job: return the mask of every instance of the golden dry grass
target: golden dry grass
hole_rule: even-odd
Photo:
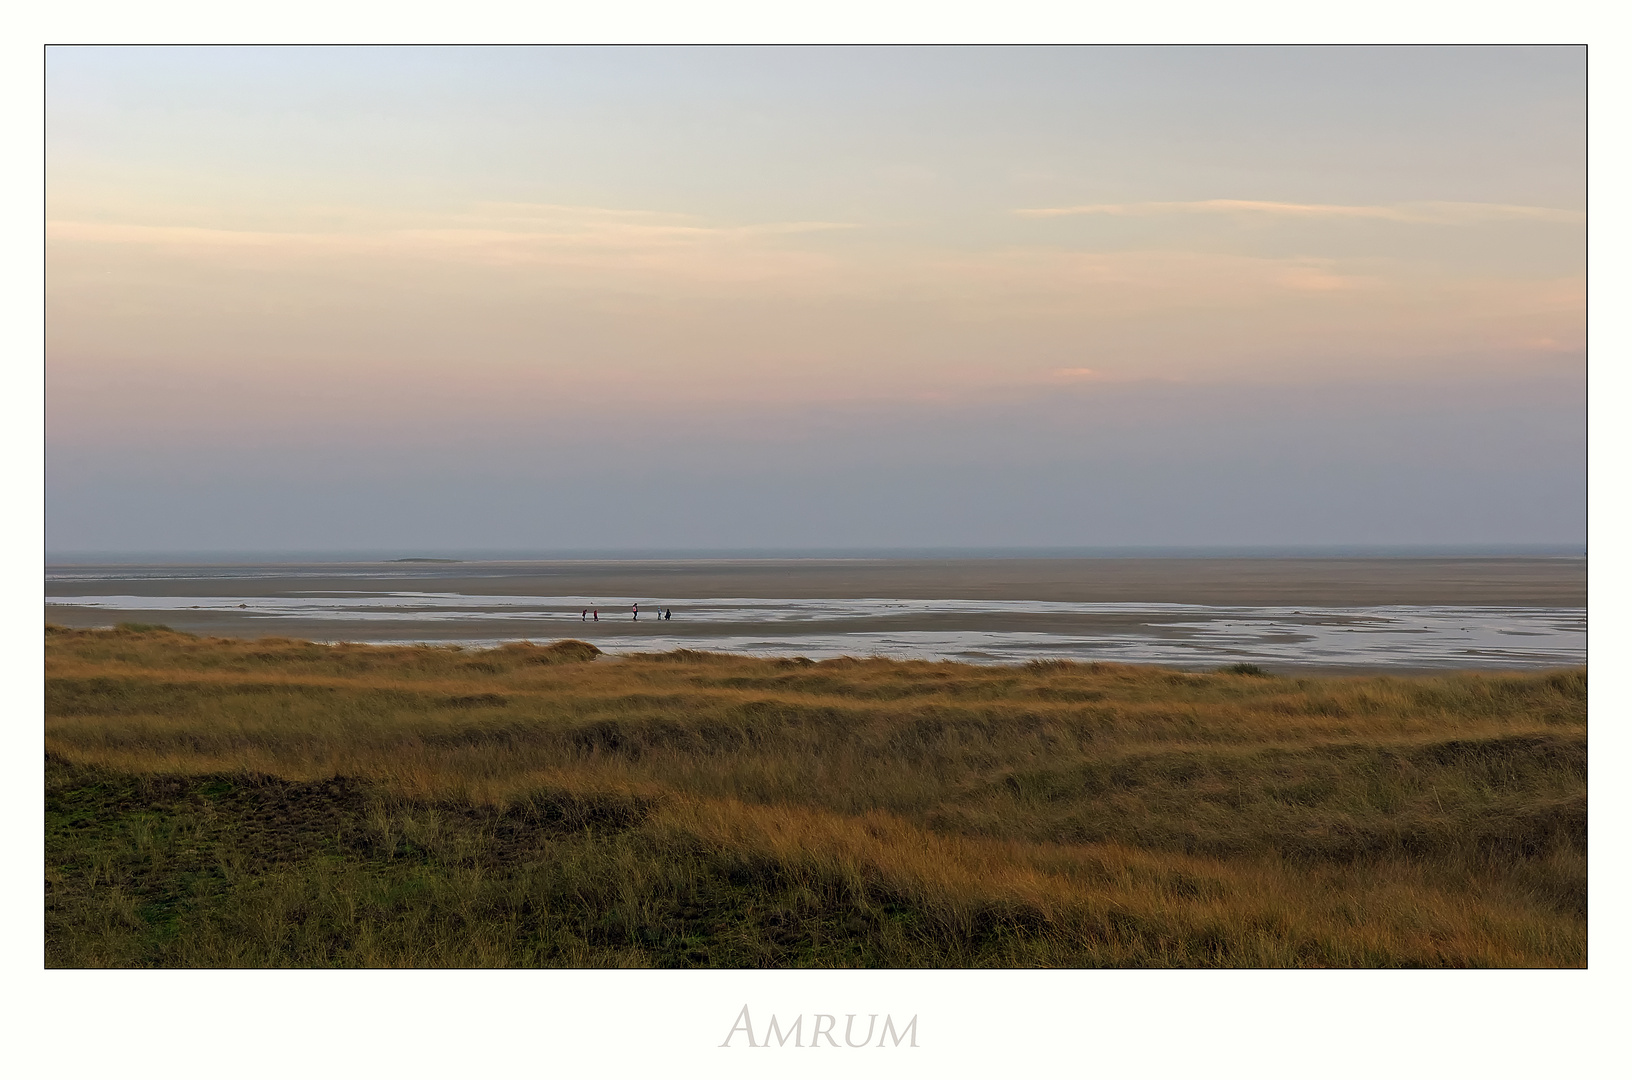
[[[47,630],[48,955],[55,964],[1335,965],[1577,965],[1585,963],[1585,672],[1302,679],[1051,662],[1021,669],[875,660],[764,660],[682,652],[608,662],[579,642],[478,651],[206,639],[157,630]]]

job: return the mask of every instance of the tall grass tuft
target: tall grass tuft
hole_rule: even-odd
[[[46,961],[54,966],[802,966],[1572,966],[1586,961],[1586,672],[1266,679],[1048,660],[1014,668],[872,659],[768,660],[683,650],[606,665],[590,643],[516,644],[489,650],[207,639],[153,627],[47,631]]]

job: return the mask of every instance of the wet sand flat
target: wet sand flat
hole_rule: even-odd
[[[1585,661],[1585,563],[1579,559],[1514,558],[1448,559],[990,559],[748,560],[152,567],[64,567],[48,572],[46,621],[80,628],[124,622],[164,624],[187,632],[226,637],[295,637],[321,641],[462,643],[468,645],[578,637],[619,653],[694,648],[762,655],[875,655],[1009,664],[1046,656],[1192,666],[1236,662],[1328,668],[1552,667]],[[579,617],[587,607],[601,610],[598,622]],[[655,619],[656,608],[672,608],[673,620]]]

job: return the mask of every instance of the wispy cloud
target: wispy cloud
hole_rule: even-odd
[[[185,372],[214,372],[233,356],[275,383],[299,369],[377,387],[381,371],[422,371],[429,388],[455,358],[518,402],[561,401],[855,398],[1023,383],[1083,390],[1132,378],[1211,377],[1237,370],[1313,371],[1337,352],[1373,369],[1517,347],[1563,356],[1581,341],[1585,294],[1580,276],[1472,276],[1434,262],[1395,257],[1316,257],[1166,249],[1091,251],[1053,244],[949,247],[895,242],[826,243],[835,223],[788,221],[756,224],[592,207],[509,204],[465,207],[433,217],[329,207],[280,229],[59,219],[48,227],[53,364],[83,357],[95,385],[137,348]],[[425,408],[440,408],[447,394],[426,389]]]
[[[1153,216],[1179,214],[1229,214],[1314,219],[1370,219],[1419,224],[1463,224],[1507,220],[1527,220],[1569,224],[1584,224],[1585,213],[1546,207],[1470,202],[1418,202],[1384,205],[1310,204],[1251,200],[1215,199],[1194,201],[1086,204],[1073,206],[1018,209],[1012,212],[1019,216],[1040,218],[1085,215],[1118,216]]]
[[[355,216],[348,227],[276,230],[64,220],[47,222],[47,242],[55,251],[84,246],[142,248],[257,260],[341,256],[462,262],[506,266],[553,266],[570,269],[668,273],[695,279],[763,281],[807,274],[828,264],[826,255],[802,248],[799,237],[855,228],[846,222],[778,221],[742,224],[714,223],[691,215],[551,204],[487,204],[409,224],[386,217]]]
[[[844,222],[792,221],[718,225],[692,215],[583,206],[495,203],[405,227],[387,220],[341,230],[275,230],[54,220],[48,222],[48,238],[67,241],[205,246],[382,248],[395,245],[445,242],[506,244],[548,242],[578,246],[613,247],[699,243],[736,243],[769,237],[852,229],[858,226]]]
[[[701,237],[754,236],[856,229],[860,227],[852,223],[824,221],[796,221],[725,225],[713,223],[697,215],[659,211],[541,203],[485,203],[458,217],[460,221],[479,222],[488,227],[501,226],[520,232],[549,232],[564,229],[579,231],[619,230],[644,234]]]

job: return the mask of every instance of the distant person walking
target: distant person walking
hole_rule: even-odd
[[[588,608],[582,610],[581,621],[588,621]]]
[[[592,621],[598,622],[598,607],[597,609],[593,609],[592,616]]]
[[[639,609],[638,601],[637,603],[633,604],[633,619],[638,621]]]
[[[665,609],[663,616],[665,620],[672,620],[672,609]]]

